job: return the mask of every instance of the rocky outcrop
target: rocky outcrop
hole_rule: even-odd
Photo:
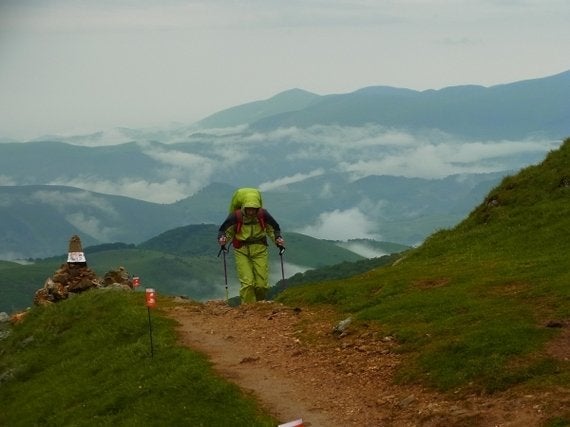
[[[71,295],[79,293],[95,288],[113,287],[128,290],[133,289],[133,283],[127,270],[122,266],[115,270],[107,272],[102,279],[97,276],[95,272],[88,267],[79,236],[75,235],[70,238],[67,263],[61,265],[59,269],[55,271],[53,275],[46,280],[42,288],[38,289],[35,294],[33,301],[35,305],[48,305],[66,299]]]
[[[36,291],[33,301],[35,305],[48,305],[69,298],[71,295],[83,292],[95,288],[117,288],[127,290],[133,290],[133,284],[129,274],[124,267],[120,267],[116,270],[112,270],[106,273],[103,279],[97,277],[96,273],[88,267],[83,265],[76,265],[72,263],[68,263],[62,265],[54,274],[45,281],[44,286]]]

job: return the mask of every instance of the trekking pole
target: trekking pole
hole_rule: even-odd
[[[279,248],[279,253],[281,265],[282,277],[283,281],[285,281],[284,269],[283,254],[285,251],[285,247],[281,246]]]
[[[227,250],[225,246],[226,245],[222,245],[219,252],[218,253],[218,258],[222,252],[223,254],[224,275],[225,281],[225,285],[226,301],[229,301],[228,284],[227,271],[226,258],[226,254]]]

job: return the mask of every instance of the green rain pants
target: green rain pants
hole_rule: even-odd
[[[268,255],[268,247],[264,244],[255,243],[253,244],[245,244],[238,249],[234,249],[236,267],[241,286],[239,294],[242,303],[250,303],[266,299],[268,287],[269,268]]]

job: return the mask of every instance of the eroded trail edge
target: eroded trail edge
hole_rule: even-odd
[[[218,372],[244,390],[252,392],[263,405],[282,422],[303,418],[305,425],[318,426],[523,426],[540,426],[548,417],[548,413],[560,405],[569,404],[569,400],[553,402],[551,393],[524,395],[463,396],[459,397],[438,394],[418,386],[394,385],[393,377],[400,360],[394,340],[369,327],[349,328],[342,334],[333,334],[333,328],[341,319],[338,314],[323,308],[288,307],[274,302],[267,302],[231,307],[221,300],[199,303],[177,298],[175,306],[168,311],[168,315],[178,321],[181,343],[207,355]]]

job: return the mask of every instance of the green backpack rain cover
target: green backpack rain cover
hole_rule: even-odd
[[[255,188],[240,188],[234,192],[231,201],[229,208],[229,212],[231,213],[244,207],[262,208],[263,206],[262,198],[261,194],[259,190]]]

